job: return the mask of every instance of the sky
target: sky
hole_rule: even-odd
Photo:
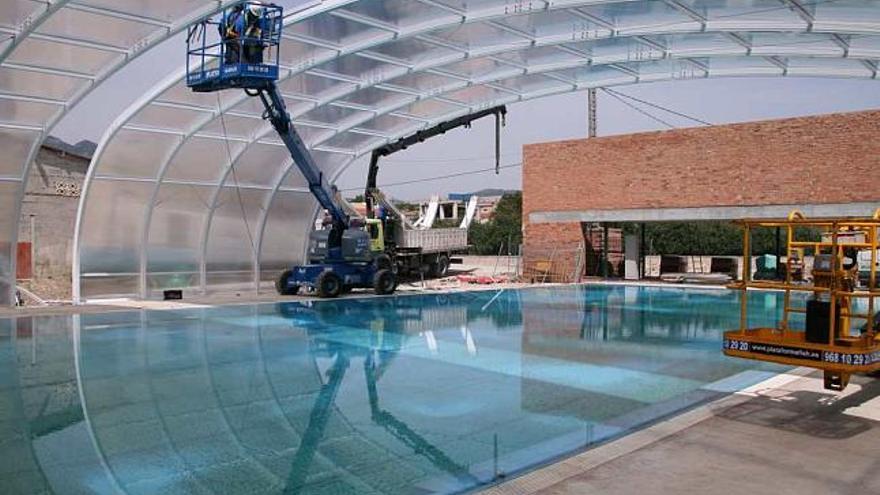
[[[390,197],[403,200],[425,199],[432,195],[474,191],[486,188],[521,189],[520,164],[522,145],[532,143],[583,138],[587,135],[587,100],[585,92],[548,97],[509,106],[507,125],[502,134],[502,165],[507,166],[498,176],[492,172],[456,177],[448,176],[494,167],[494,119],[489,118],[476,122],[472,129],[459,129],[420,144],[381,162],[378,184]],[[872,109],[880,109],[880,80],[799,78],[720,78],[661,82],[613,88],[618,91],[717,125],[722,124]],[[53,134],[71,143],[84,139],[99,142],[107,127],[130,105],[183,61],[184,40],[177,36],[136,60],[91,94],[58,125]],[[641,114],[601,91],[598,98],[598,136],[663,130],[670,128]],[[364,186],[368,157],[351,164],[336,183],[351,197],[359,193]],[[677,128],[703,125],[644,106],[642,107]],[[443,179],[399,185],[388,185],[434,177]]]

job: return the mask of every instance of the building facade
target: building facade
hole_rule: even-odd
[[[840,114],[545,143],[524,146],[523,182],[524,252],[527,261],[545,257],[547,251],[575,250],[584,243],[584,222],[630,222],[720,220],[748,217],[784,217],[793,209],[801,209],[808,217],[837,216],[871,216],[880,202],[880,110]],[[562,257],[555,261],[568,274],[575,260]]]

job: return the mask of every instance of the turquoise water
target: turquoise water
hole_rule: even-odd
[[[739,325],[737,292],[624,287],[579,286],[570,287],[228,307],[164,312],[137,312],[0,320],[0,493],[160,493],[423,494],[468,491],[608,439],[768,377],[782,368],[722,356],[721,332]],[[761,293],[749,300],[753,324],[774,324],[783,304],[777,294]]]

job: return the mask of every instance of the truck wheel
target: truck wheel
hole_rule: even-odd
[[[450,263],[449,258],[445,255],[439,255],[435,263],[431,265],[432,271],[432,275],[437,278],[441,278],[445,277],[448,273]]]
[[[377,295],[386,295],[391,294],[395,291],[396,285],[396,281],[394,275],[390,270],[385,269],[383,270],[379,270],[374,276],[373,284],[374,290]]]
[[[317,291],[319,297],[324,298],[335,298],[339,296],[342,290],[342,281],[338,275],[331,271],[323,271],[317,278],[315,283]]]
[[[282,272],[276,280],[275,285],[276,290],[279,295],[296,295],[298,292],[300,287],[297,285],[289,286],[288,281],[292,274],[292,270],[286,270]]]

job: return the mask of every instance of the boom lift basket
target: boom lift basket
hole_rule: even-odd
[[[877,274],[880,215],[879,209],[873,218],[830,218],[809,220],[797,211],[782,220],[743,220],[738,222],[744,229],[742,281],[729,286],[742,292],[741,299],[740,329],[724,333],[724,355],[791,365],[823,369],[825,389],[843,390],[853,373],[868,373],[880,370],[880,316],[875,311],[875,299],[879,297]],[[787,254],[785,279],[781,281],[752,280],[750,263],[751,255],[751,230],[760,227],[780,228],[787,232]],[[748,328],[748,289],[774,289],[784,291],[783,317],[776,328]],[[797,264],[803,261],[805,255],[813,255],[814,261],[812,281],[796,281],[793,276]],[[804,227],[822,230],[821,240],[799,240],[798,231]],[[859,252],[869,250],[870,266],[859,268]]]
[[[218,21],[208,19],[189,27],[187,39],[187,86],[197,92],[211,92],[230,88],[263,89],[268,83],[279,79],[279,52],[283,23],[283,9],[279,6],[253,1],[245,1],[224,10]]]

